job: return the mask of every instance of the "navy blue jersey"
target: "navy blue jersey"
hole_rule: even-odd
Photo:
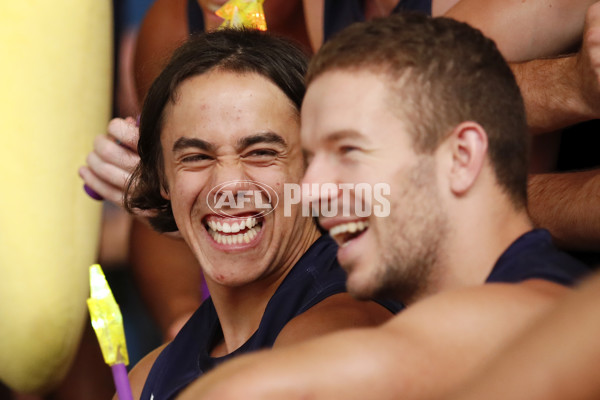
[[[196,0],[188,0],[187,8],[188,26],[190,34],[204,32],[204,27],[205,27],[203,11]]]
[[[333,35],[353,23],[365,21],[364,0],[325,0],[324,9],[323,36],[323,40],[326,41]],[[431,0],[400,0],[394,8],[392,13],[398,13],[402,11],[419,11],[431,16]]]
[[[515,283],[530,279],[542,279],[565,285],[572,285],[589,272],[590,268],[566,253],[559,250],[553,245],[550,233],[543,229],[537,229],[526,233],[513,242],[497,261],[486,282],[490,283],[497,282]]]
[[[272,346],[283,327],[292,319],[326,298],[335,294],[346,292],[345,284],[346,274],[340,267],[336,260],[337,245],[327,234],[316,241],[289,272],[268,303],[258,329],[240,348],[223,357],[211,357],[210,352],[223,338],[221,327],[212,300],[208,298],[197,310],[175,338],[161,353],[153,365],[143,389],[141,399],[161,400],[174,398],[178,393],[194,380],[227,359],[249,352]],[[383,301],[379,303],[395,314],[402,307],[397,303]]]

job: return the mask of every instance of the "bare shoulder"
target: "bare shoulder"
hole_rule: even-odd
[[[166,347],[168,343],[157,348],[148,354],[141,360],[136,364],[134,368],[130,371],[129,376],[133,397],[133,398],[138,399],[140,398],[145,382],[152,366],[161,352]]]
[[[388,390],[412,390],[420,394],[415,398],[440,398],[443,394],[455,389],[462,382],[489,361],[530,325],[549,312],[568,289],[552,283],[534,280],[519,284],[491,284],[441,293],[422,300],[408,307],[389,321],[366,335],[372,342],[371,356],[378,364],[395,371],[394,376],[387,376]],[[431,379],[436,380],[436,385],[431,385]]]
[[[475,352],[479,351],[482,354],[493,352],[551,309],[570,289],[561,285],[546,281],[535,279],[516,284],[495,283],[449,291],[432,296],[410,306],[404,311],[384,325],[383,329],[416,335],[422,340],[457,349],[467,346]]]
[[[414,323],[420,320],[428,321],[432,317],[439,321],[448,320],[452,321],[463,320],[467,323],[471,318],[486,319],[490,322],[508,315],[521,315],[525,317],[539,313],[550,307],[565,294],[571,290],[567,287],[548,281],[536,279],[522,282],[517,284],[501,283],[488,284],[448,291],[428,297],[410,306],[394,320],[390,321],[390,325],[401,324],[409,320]]]
[[[353,298],[347,293],[339,293],[325,299],[308,310],[290,321],[279,334],[274,347],[291,344],[328,333],[349,328],[370,327],[381,325],[392,317],[392,313],[381,305],[371,301],[359,301]]]

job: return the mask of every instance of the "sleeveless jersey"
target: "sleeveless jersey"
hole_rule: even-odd
[[[364,1],[360,0],[325,0],[324,11],[323,37],[326,42],[331,36],[353,23],[365,21],[364,5]],[[398,13],[402,11],[419,11],[431,15],[431,0],[400,0],[394,8],[392,13]]]
[[[575,283],[591,270],[588,266],[564,252],[559,250],[554,246],[549,231],[542,229],[535,229],[521,236],[500,256],[486,282],[490,283],[497,282],[517,283],[529,279],[542,279],[569,286]]]
[[[347,276],[336,261],[337,245],[328,235],[323,235],[309,248],[284,279],[268,303],[258,329],[240,348],[223,357],[211,357],[210,352],[223,338],[219,321],[211,298],[207,299],[193,315],[171,343],[162,351],[152,367],[143,389],[141,400],[163,400],[173,398],[195,379],[224,361],[241,354],[272,346],[283,327],[292,319],[326,298],[335,294],[346,292],[345,283]],[[378,302],[394,314],[402,308],[398,303],[386,301]]]

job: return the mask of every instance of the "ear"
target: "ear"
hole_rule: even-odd
[[[467,121],[456,126],[448,138],[448,147],[451,153],[452,160],[449,179],[450,185],[450,189],[457,195],[461,195],[466,193],[472,188],[481,172],[485,162],[487,154],[488,142],[487,134],[481,126],[475,122]]]

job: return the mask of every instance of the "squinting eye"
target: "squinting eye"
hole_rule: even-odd
[[[187,163],[198,162],[208,160],[212,159],[211,158],[211,157],[205,154],[195,154],[193,155],[187,156],[182,158],[182,162]]]
[[[351,146],[341,146],[339,150],[341,154],[346,154],[354,151],[359,150],[359,148]]]
[[[244,157],[275,157],[279,154],[274,150],[266,149],[257,149],[259,150],[254,150],[246,154]]]

